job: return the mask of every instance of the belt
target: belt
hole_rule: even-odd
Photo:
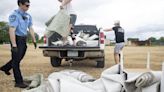
[[[16,38],[19,39],[26,39],[28,37],[26,36],[20,36],[16,35]]]

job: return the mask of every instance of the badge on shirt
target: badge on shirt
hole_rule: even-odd
[[[14,22],[16,19],[16,15],[11,15],[13,16],[10,16],[9,20],[11,21],[9,22]]]

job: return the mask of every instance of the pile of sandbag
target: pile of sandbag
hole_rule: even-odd
[[[82,31],[77,34],[74,34],[75,40],[76,47],[77,46],[98,46],[98,42],[100,41],[94,39],[97,39],[99,36],[95,34],[94,34],[90,36],[89,34],[83,33]],[[59,39],[57,40],[59,41],[51,42],[53,45],[60,46],[63,44],[63,41]],[[70,35],[69,37],[68,35],[67,40],[67,45],[73,45],[73,41]]]
[[[61,10],[55,15],[51,18],[45,23],[47,27],[45,33],[46,37],[48,38],[54,34],[55,33],[57,33],[61,35],[63,39],[64,38],[67,38],[67,42],[63,42],[63,40],[62,39],[58,39],[58,41],[52,42],[50,42],[54,45],[59,45],[59,46],[64,44],[67,43],[67,45],[73,45],[73,42],[71,36],[69,36],[70,34],[69,25],[70,21],[70,17],[66,12],[66,11],[62,9],[63,10]],[[93,41],[93,40],[98,38],[98,35],[95,34],[90,36],[89,34],[86,34],[82,32],[79,32],[79,33],[75,35],[74,33],[75,41],[75,45],[78,46],[94,46],[98,45],[98,41]]]
[[[123,92],[124,88],[123,87],[125,79],[122,74],[118,74],[119,72],[119,66],[117,65],[114,66],[106,70],[102,73],[100,78],[96,80],[95,79],[95,78],[90,75],[85,73],[81,71],[75,70],[66,70],[58,72],[55,72],[49,75],[49,76],[46,80],[42,80],[42,82],[34,82],[37,83],[41,83],[41,84],[34,88],[30,87],[33,89],[26,89],[21,92]],[[36,81],[35,77],[33,77],[35,81]],[[40,78],[39,76],[38,78]]]
[[[146,72],[129,79],[126,80],[125,72],[120,74],[119,65],[115,65],[110,68],[103,71],[99,79],[96,80],[95,78],[90,75],[85,73],[81,71],[75,70],[64,70],[59,72],[55,72],[49,75],[48,78],[43,80],[42,76],[40,75],[35,76],[28,78],[33,81],[31,82],[33,86],[29,87],[29,88],[22,91],[23,92],[160,92],[159,90],[159,86],[161,78],[161,72]]]

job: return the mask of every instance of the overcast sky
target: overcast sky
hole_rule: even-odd
[[[98,25],[96,26],[101,27],[104,29],[113,27],[113,21],[116,20],[120,20],[121,24],[121,25],[125,30],[126,38],[130,38],[128,37],[135,38],[140,38],[140,40],[143,40],[153,36],[154,37],[158,38],[162,36],[164,36],[164,0],[72,0],[73,7],[76,12],[78,17],[77,20],[76,24],[87,24]],[[59,7],[60,3],[56,0],[30,0],[31,4],[30,8],[28,12],[32,15],[35,32],[42,36],[45,30],[45,26],[44,23],[52,16],[56,14],[59,10]],[[17,5],[17,0],[0,0],[0,21],[8,21],[8,17],[11,12],[19,7]],[[107,34],[107,38],[110,39],[114,39],[114,32],[108,32]]]

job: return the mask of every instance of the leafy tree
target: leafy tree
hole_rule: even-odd
[[[147,39],[150,40],[152,42],[156,42],[158,40],[154,37],[151,37]]]
[[[159,41],[162,42],[164,42],[164,37],[160,37]]]
[[[9,43],[10,39],[9,38],[9,34],[8,33],[9,27],[7,22],[2,22],[4,21],[0,22],[0,44],[5,43]],[[29,31],[27,37],[28,42],[32,42],[31,35],[30,37]],[[40,40],[39,39],[39,35],[36,33],[35,32],[36,41]]]
[[[8,28],[9,30],[8,23],[6,22],[2,22],[4,21],[0,22],[0,44],[4,43],[8,43],[9,41]]]
[[[44,37],[43,35],[39,41],[38,39],[38,43],[43,43],[44,41],[43,42]]]

